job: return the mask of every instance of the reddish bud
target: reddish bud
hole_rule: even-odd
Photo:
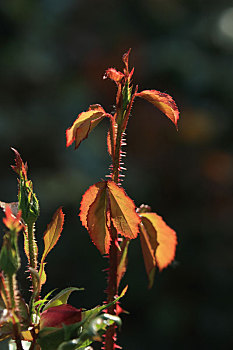
[[[81,321],[82,315],[81,317],[82,311],[81,309],[77,309],[74,307],[68,304],[63,304],[57,306],[51,307],[43,312],[42,312],[41,316],[40,325],[41,328],[47,327],[51,327],[62,328],[64,324],[65,325],[73,324]]]

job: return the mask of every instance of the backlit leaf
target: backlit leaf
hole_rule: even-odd
[[[119,251],[118,252],[118,257],[117,276],[117,285],[119,288],[119,285],[125,273],[127,268],[128,258],[128,253],[129,239],[125,238],[124,238],[121,245],[120,246],[121,250]]]
[[[110,69],[107,69],[103,78],[105,79],[108,78],[112,80],[118,84],[124,77],[124,74],[120,72],[113,68],[108,68]]]
[[[42,262],[40,265],[39,273],[40,281],[40,286],[41,286],[46,283],[47,277],[45,271],[45,267],[46,263]]]
[[[127,196],[124,190],[117,185],[112,181],[108,181],[107,183],[110,202],[111,218],[114,226],[118,232],[123,236],[132,239],[136,238],[138,233],[138,226],[140,222],[140,219],[138,215],[135,210],[135,205],[133,201]]]
[[[91,105],[87,111],[85,112],[80,113],[77,118],[73,124],[70,128],[66,130],[66,146],[69,147],[75,140],[75,149],[78,148],[81,142],[82,141],[87,138],[90,131],[95,127],[96,127],[99,122],[107,115],[103,108],[100,105],[96,104],[95,105]]]
[[[27,177],[27,163],[23,163],[22,159],[19,153],[16,149],[12,148],[11,148],[12,150],[15,154],[15,166],[11,166],[14,171],[19,175],[21,176],[21,174],[22,174],[26,181]]]
[[[88,231],[94,244],[95,244],[102,254],[107,254],[109,250],[111,238],[111,225],[112,223],[118,233],[131,239],[137,236],[140,219],[135,210],[135,206],[133,202],[125,193],[123,189],[118,186],[112,181],[102,181],[90,187],[83,196],[80,209],[80,217],[81,221]]]
[[[47,255],[56,244],[59,238],[63,228],[64,219],[64,215],[61,208],[58,208],[54,215],[53,216],[51,223],[48,225],[43,237],[45,246],[43,254],[41,261],[41,263],[43,263]]]
[[[0,201],[0,208],[5,212],[7,206],[9,206],[11,210],[12,215],[16,217],[18,212],[18,202],[5,203],[5,202]]]
[[[156,263],[156,250],[158,246],[157,237],[157,233],[150,221],[146,218],[142,216],[141,218],[142,220],[140,227],[141,232],[140,237],[141,244],[144,261],[149,283],[148,287],[151,288],[153,284],[154,280],[155,271]]]
[[[108,201],[107,194],[106,190],[107,190],[105,182],[98,182],[97,186],[99,190],[95,200],[90,207],[88,211],[87,220],[87,224],[89,233],[94,243],[101,253],[102,254],[108,253],[111,239],[110,234],[110,219],[108,207]]]
[[[44,311],[49,308],[52,307],[64,304],[67,304],[68,299],[70,295],[73,291],[79,291],[84,289],[82,288],[73,287],[69,287],[64,289],[60,292],[47,303],[43,309],[43,311]]]
[[[168,226],[161,217],[155,213],[141,213],[140,216],[141,216],[143,229],[141,225],[142,242],[144,240],[142,244],[144,259],[149,279],[150,279],[149,273],[152,271],[152,264],[153,266],[157,265],[160,271],[161,270],[166,267],[174,260],[176,247],[177,243],[177,239],[175,231]],[[145,258],[146,254],[146,250],[151,259]],[[155,261],[153,257],[155,253]]]
[[[164,113],[176,126],[177,128],[177,124],[179,117],[179,111],[175,102],[171,96],[165,93],[155,90],[145,90],[141,92],[136,94],[136,96],[140,97],[145,99],[154,105]]]

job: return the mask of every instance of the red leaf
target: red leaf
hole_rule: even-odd
[[[114,226],[118,232],[125,237],[132,239],[136,238],[139,230],[138,226],[140,222],[140,219],[138,215],[135,210],[135,205],[133,201],[128,197],[123,189],[117,185],[112,181],[108,181],[107,184],[108,184],[111,212],[111,218]]]
[[[107,69],[103,78],[105,79],[108,78],[112,80],[117,83],[117,84],[121,82],[121,81],[124,77],[124,74],[120,72],[113,68],[108,68],[110,69]]]
[[[82,311],[81,309],[77,309],[74,307],[68,304],[62,304],[62,305],[51,307],[43,312],[42,311],[40,322],[40,327],[41,329],[45,327],[51,327],[62,328],[64,324],[65,325],[73,324],[81,321],[82,317]]]
[[[171,96],[165,93],[160,92],[156,90],[145,90],[135,95],[145,99],[154,105],[164,113],[176,126],[177,128],[177,124],[179,117],[179,111],[175,102]]]
[[[78,148],[81,142],[82,141],[87,138],[90,132],[95,127],[96,127],[99,122],[107,115],[104,110],[100,105],[96,104],[95,105],[91,105],[87,111],[85,112],[80,113],[77,118],[73,124],[70,128],[66,130],[66,146],[69,147],[75,140],[75,149]]]
[[[141,231],[141,240],[144,259],[145,265],[149,280],[149,286],[152,286],[153,282],[153,269],[157,264],[160,271],[166,267],[174,260],[176,247],[177,243],[177,239],[175,231],[168,226],[163,220],[160,216],[155,213],[142,213],[140,214],[142,221],[142,223],[140,227]]]
[[[129,59],[129,55],[131,51],[131,47],[123,56],[122,58],[123,62],[125,65],[125,74],[129,74],[128,63]]]
[[[109,252],[110,243],[111,239],[110,232],[110,214],[108,208],[108,200],[106,194],[106,182],[100,182],[95,185],[99,189],[96,197],[94,201],[90,206],[88,211],[87,220],[87,224],[89,233],[93,242],[102,254],[105,254]]]
[[[85,193],[82,198],[80,209],[80,219],[83,225],[87,230],[88,228],[87,221],[87,217],[90,206],[92,205],[95,200],[97,195],[99,191],[98,183],[93,185],[85,192]]]
[[[21,210],[19,211],[18,212],[16,216],[12,214],[11,207],[7,205],[6,204],[5,211],[5,217],[3,218],[3,222],[9,230],[15,231],[18,232],[20,231],[22,227],[21,220]]]
[[[9,206],[11,210],[13,216],[16,217],[18,212],[18,202],[5,203],[5,202],[0,201],[0,205],[1,209],[5,212],[6,207]]]
[[[109,252],[111,237],[111,222],[116,229],[118,233],[131,239],[136,238],[138,231],[138,226],[140,219],[135,210],[135,206],[132,200],[125,194],[124,190],[111,181],[102,181],[90,187],[83,196],[80,209],[80,218],[82,223],[87,229],[94,244],[95,244],[102,254],[106,254]]]
[[[12,150],[15,154],[15,164],[16,164],[15,166],[11,165],[12,169],[19,175],[20,175],[22,171],[22,173],[25,179],[27,179],[27,163],[24,164],[19,153],[16,149],[12,148],[11,148]]]

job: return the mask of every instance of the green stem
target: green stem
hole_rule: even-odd
[[[15,314],[16,304],[15,295],[15,291],[16,287],[14,279],[15,279],[15,275],[14,275],[7,277],[9,291],[10,297],[10,306],[12,310],[13,331],[14,335],[14,339],[16,344],[17,350],[23,350],[20,334],[20,326],[18,322],[18,318]]]
[[[29,224],[31,225],[27,225],[28,241],[29,259],[29,266],[34,269],[38,268],[37,267],[37,265],[35,253],[35,245],[34,228],[34,224]],[[31,277],[32,281],[33,291],[35,294],[37,287],[37,280],[33,273],[31,271]]]
[[[10,306],[12,310],[15,310],[16,305],[15,301],[15,297],[14,288],[13,276],[10,276],[6,279],[8,279],[8,284],[10,296]]]

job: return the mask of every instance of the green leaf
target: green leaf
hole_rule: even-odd
[[[67,304],[68,299],[70,295],[73,291],[80,291],[85,289],[83,288],[71,287],[67,287],[69,288],[64,289],[60,292],[47,303],[43,309],[43,311],[44,311],[49,308],[52,307],[64,304]]]
[[[52,327],[43,328],[39,333],[37,342],[41,347],[42,350],[57,350],[58,346],[65,341],[76,339],[78,335],[78,332],[83,325],[85,321],[86,320],[81,320],[83,321],[70,325],[66,326],[60,329]]]
[[[0,254],[0,267],[8,277],[12,276],[16,273],[20,266],[20,259],[18,251],[17,234],[17,232],[13,231],[9,231],[4,235],[3,240],[3,242]]]
[[[121,298],[126,294],[127,286],[122,292],[119,297],[114,300],[113,302],[106,305],[99,306],[94,308],[95,309],[88,310],[83,313],[83,320],[80,322],[66,326],[61,329],[56,328],[52,327],[44,328],[39,332],[37,341],[40,346],[42,350],[57,350],[60,344],[71,341],[71,340],[79,338],[82,343],[80,345],[82,349],[83,346],[87,346],[93,342],[89,340],[91,339],[86,339],[87,334],[83,332],[85,332],[88,328],[91,321],[98,316],[105,309],[114,304]]]
[[[40,279],[40,286],[41,286],[46,283],[47,277],[45,271],[45,267],[46,263],[42,263],[44,262],[40,263],[39,275]]]

